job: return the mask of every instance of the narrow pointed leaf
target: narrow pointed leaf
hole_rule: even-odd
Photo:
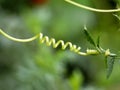
[[[100,36],[98,36],[97,41],[97,46],[99,49],[100,45]]]
[[[94,41],[87,30],[85,26],[84,30],[84,34],[85,34],[88,41],[94,46],[96,46]]]
[[[107,60],[107,78],[109,78],[112,72],[114,63],[115,61],[115,57],[111,57],[113,58]]]

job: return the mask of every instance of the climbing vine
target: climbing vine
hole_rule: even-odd
[[[1,29],[0,30],[0,34],[11,40],[18,42],[29,42],[33,41],[37,39],[39,39],[40,43],[44,43],[48,46],[53,46],[51,47],[56,48],[60,45],[62,46],[60,47],[64,50],[68,47],[70,50],[71,51],[83,56],[92,55],[96,55],[103,54],[105,58],[105,62],[107,70],[107,78],[111,75],[113,68],[114,63],[116,59],[119,59],[119,56],[117,54],[111,53],[109,49],[106,50],[101,47],[100,44],[100,37],[99,35],[96,42],[95,42],[90,34],[87,29],[85,25],[84,27],[84,33],[86,37],[86,38],[90,44],[91,44],[96,48],[94,49],[86,49],[86,51],[84,52],[81,51],[81,47],[76,45],[72,44],[72,42],[66,42],[65,44],[64,40],[60,40],[56,41],[55,38],[49,38],[48,36],[44,36],[42,35],[44,34],[40,33],[30,38],[26,39],[21,39],[13,37],[6,33]],[[64,0],[67,2],[79,7],[92,11],[97,12],[116,12],[120,11],[120,9],[104,10],[92,8],[84,5],[79,4],[71,0]],[[117,15],[113,15],[115,16],[119,19]],[[109,58],[110,56],[110,60]]]

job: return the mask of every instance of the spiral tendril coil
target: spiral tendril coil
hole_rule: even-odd
[[[81,51],[81,47],[78,46],[73,44],[70,42],[66,42],[66,43],[62,40],[60,40],[56,41],[55,38],[50,38],[47,36],[43,36],[43,34],[41,33],[30,38],[26,39],[19,39],[11,36],[6,33],[2,30],[0,28],[0,34],[1,34],[7,38],[13,41],[20,42],[30,42],[36,40],[38,37],[40,42],[40,43],[44,43],[48,46],[52,46],[53,48],[57,48],[60,44],[61,46],[61,47],[64,51],[67,47],[71,50],[69,51],[72,51],[80,55],[86,56],[87,55],[94,54],[98,54],[98,51],[97,50],[93,50],[87,49],[86,52],[81,52],[80,49]]]
[[[53,48],[56,48],[61,44],[63,50],[64,50],[68,47],[69,47],[71,51],[78,53],[80,51],[81,47],[76,47],[78,46],[74,45],[70,42],[63,43],[65,42],[62,40],[60,40],[56,42],[57,41],[53,38],[50,39],[48,36],[43,36],[42,32],[41,34],[40,32],[40,38],[39,38],[41,43],[44,43],[45,41],[46,45],[51,46],[53,46]]]

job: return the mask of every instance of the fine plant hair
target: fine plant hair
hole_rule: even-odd
[[[85,25],[84,26],[84,33],[86,37],[86,38],[90,44],[94,46],[95,49],[86,49],[86,51],[84,52],[81,51],[81,47],[76,45],[72,44],[72,42],[66,42],[65,44],[64,40],[60,40],[56,41],[55,38],[49,38],[48,36],[44,36],[42,35],[44,34],[40,33],[30,38],[26,39],[21,39],[13,37],[6,33],[1,29],[0,30],[0,34],[11,40],[15,41],[16,42],[29,42],[33,41],[37,39],[39,39],[40,43],[44,43],[48,46],[53,46],[51,47],[56,48],[60,45],[62,46],[60,47],[64,50],[68,47],[70,50],[71,51],[83,56],[94,55],[100,55],[100,54],[104,55],[105,59],[105,61],[107,72],[107,77],[108,79],[111,74],[113,69],[113,66],[116,59],[119,59],[119,56],[116,54],[110,52],[110,49],[104,50],[106,49],[103,49],[100,45],[100,36],[98,36],[97,40],[95,41],[97,42],[95,42],[90,34],[87,29]],[[75,2],[71,0],[64,0],[67,2],[79,7],[86,9],[90,11],[99,12],[116,12],[120,11],[120,9],[105,10],[97,9],[82,5]],[[115,16],[119,19],[117,15],[113,15]]]

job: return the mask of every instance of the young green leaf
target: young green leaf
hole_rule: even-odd
[[[114,63],[115,61],[115,57],[111,57],[111,59],[108,59],[107,62],[107,78],[109,78],[112,72]]]
[[[88,41],[94,46],[96,46],[94,40],[93,39],[87,30],[86,26],[85,28],[84,26],[84,34],[85,34]]]

